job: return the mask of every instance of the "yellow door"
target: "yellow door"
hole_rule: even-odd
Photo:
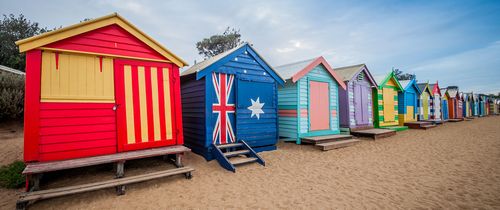
[[[384,113],[384,121],[387,122],[391,122],[395,121],[394,112],[394,90],[390,88],[383,88],[383,95]]]
[[[414,121],[415,121],[414,106],[407,106],[406,110],[407,110],[406,116],[406,120],[407,122]]]

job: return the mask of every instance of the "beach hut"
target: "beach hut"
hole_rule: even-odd
[[[417,85],[421,91],[419,98],[419,113],[418,120],[421,121],[426,121],[430,119],[431,109],[432,109],[431,104],[431,99],[432,93],[429,87],[428,83],[418,83],[418,85]]]
[[[403,125],[408,122],[414,122],[418,120],[419,107],[418,104],[418,98],[421,94],[421,91],[417,84],[415,79],[410,80],[401,80],[399,81],[404,90],[405,91],[398,92],[398,103],[399,121],[399,125]]]
[[[443,88],[439,90],[442,94],[441,103],[441,119],[444,120],[448,120],[449,118],[449,101],[450,99],[449,94],[446,88]]]
[[[497,102],[498,98],[497,100],[493,95],[490,95],[489,102],[490,109],[490,113],[488,114],[493,115],[497,115],[498,113],[498,106]]]
[[[302,137],[320,136],[338,134],[340,133],[339,120],[338,111],[339,113],[339,89],[344,90],[346,87],[342,80],[323,57],[311,59],[278,66],[274,68],[286,81],[286,86],[278,88],[279,126],[279,133],[281,137],[289,138],[300,144]]]
[[[399,126],[398,105],[398,92],[404,91],[403,88],[396,77],[393,70],[387,76],[383,76],[375,77],[378,89],[373,90],[374,116],[374,126],[378,128],[387,128],[399,131],[400,130],[405,130],[408,128],[405,126]]]
[[[472,116],[477,116],[481,115],[479,113],[479,104],[480,106],[479,99],[479,95],[477,94],[472,93],[470,94],[471,98],[471,110]]]
[[[429,89],[430,89],[432,93],[431,98],[431,113],[430,117],[432,121],[441,121],[442,117],[441,110],[442,112],[441,103],[442,94],[439,87],[438,82],[434,83],[436,84],[429,84]]]
[[[16,42],[21,52],[26,53],[26,67],[24,123],[24,160],[26,164],[23,173],[26,177],[26,193],[22,194],[17,204],[18,209],[24,208],[28,202],[65,195],[116,187],[116,192],[120,195],[126,192],[124,185],[183,173],[187,179],[191,177],[192,168],[182,166],[181,157],[184,152],[190,151],[183,143],[179,74],[179,68],[188,64],[120,16],[115,13],[110,15],[82,22],[78,24],[58,29]],[[98,165],[108,163],[116,163],[116,179],[100,181],[88,184],[39,191],[40,175],[49,172]],[[175,155],[175,164],[178,168],[159,171],[153,175],[147,174],[124,177],[125,161],[147,157]]]
[[[462,98],[461,96],[463,103],[463,107],[462,105],[463,111],[463,116],[468,118],[472,117],[472,94],[470,93],[462,93]]]
[[[179,68],[188,64],[120,16],[117,13],[56,30],[16,42],[21,52],[26,52],[25,136],[24,157],[25,162],[62,160],[118,153],[137,150],[183,145],[183,140],[179,83]]]
[[[373,113],[372,90],[378,88],[376,82],[365,64],[358,64],[360,65],[355,65],[337,68],[334,69],[342,79],[346,87],[345,90],[339,88],[339,93],[340,127],[348,129],[350,131],[373,128]]]
[[[448,86],[447,89],[450,98],[448,107],[449,115],[450,119],[462,119],[463,117],[463,107],[462,109],[463,104],[462,95],[459,91],[458,86]]]
[[[198,63],[181,73],[181,85],[185,144],[196,153],[201,155],[208,160],[217,159],[221,166],[234,172],[236,165],[252,162],[265,163],[255,152],[275,150],[278,137],[278,99],[277,95],[278,85],[283,85],[284,81],[250,44],[245,43],[232,49]],[[241,153],[249,157],[244,159],[239,159]],[[238,156],[229,160],[228,157]]]

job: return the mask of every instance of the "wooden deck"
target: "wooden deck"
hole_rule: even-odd
[[[312,144],[317,145],[315,144],[325,143],[343,140],[350,139],[352,139],[352,135],[336,134],[338,135],[327,135],[323,136],[305,137],[301,138],[301,142],[306,143]]]
[[[383,128],[392,130],[397,131],[403,131],[408,130],[408,127],[406,126],[386,126],[388,127],[383,127]]]
[[[464,121],[464,118],[456,118],[452,119],[449,119],[448,122],[459,122]]]
[[[90,166],[129,160],[146,158],[150,157],[166,155],[173,154],[177,154],[192,151],[187,147],[180,145],[175,146],[155,148],[154,149],[140,150],[99,156],[66,160],[36,163],[28,163],[22,174],[33,174],[69,169]]]
[[[351,135],[362,137],[366,137],[371,138],[374,140],[382,138],[390,137],[391,136],[396,135],[396,131],[387,129],[379,129],[375,128],[373,129],[361,130],[357,131],[353,131],[352,130]]]
[[[404,123],[404,125],[411,129],[422,129],[426,130],[427,129],[433,128],[436,126],[431,123],[432,122],[422,121],[418,121],[414,122],[408,122]]]
[[[33,202],[37,200],[45,199],[67,195],[92,191],[111,187],[115,187],[119,196],[125,193],[125,185],[179,174],[184,174],[189,180],[192,176],[191,171],[195,170],[189,167],[184,167],[182,163],[182,154],[192,150],[181,145],[175,146],[163,147],[144,150],[139,150],[99,156],[58,161],[34,163],[28,163],[23,172],[27,177],[27,184],[26,189],[28,192],[21,195],[17,203],[17,208],[22,209],[26,208],[29,202]],[[68,169],[78,168],[96,165],[106,164],[107,163],[116,163],[116,170],[115,179],[111,180],[75,186],[58,188],[45,190],[39,190],[40,177],[43,173]],[[129,160],[147,158],[157,156],[163,156],[167,157],[167,155],[175,155],[175,159],[172,159],[174,164],[177,168],[173,169],[125,178],[125,162]]]
[[[352,146],[357,143],[361,141],[360,140],[352,139],[346,139],[348,140],[343,140],[331,142],[316,144],[317,147],[324,151],[341,148],[345,147]]]

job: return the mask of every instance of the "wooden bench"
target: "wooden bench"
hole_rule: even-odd
[[[23,172],[26,176],[26,192],[21,195],[16,205],[18,209],[25,209],[29,203],[44,199],[68,195],[115,187],[118,195],[123,195],[125,192],[125,185],[165,177],[181,174],[184,174],[187,179],[191,178],[193,169],[189,167],[184,167],[182,163],[182,155],[186,152],[192,151],[190,149],[181,145],[165,147],[150,149],[118,153],[114,154],[68,160],[34,163],[28,163]],[[89,166],[104,164],[107,163],[116,163],[116,174],[114,180],[110,180],[88,184],[44,190],[39,191],[40,178],[43,173]],[[126,161],[131,160],[159,156],[167,157],[167,155],[175,155],[173,162],[177,168],[168,170],[130,177],[124,178],[124,165]]]

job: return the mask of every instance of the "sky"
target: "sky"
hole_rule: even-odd
[[[492,93],[500,93],[500,0],[483,1],[479,0],[462,1],[458,0],[424,1],[411,0],[403,1],[298,1],[220,0],[200,1],[146,0],[138,1],[126,0],[118,1],[112,0],[64,1],[52,0],[41,1],[9,0],[0,0],[0,14],[21,14],[45,27],[51,28],[75,24],[86,18],[95,18],[117,12],[136,26],[189,63],[203,60],[196,49],[195,43],[214,34],[220,34],[228,27],[239,28],[244,41],[250,42],[263,58],[272,66],[276,66],[321,56],[325,57],[333,68],[365,63],[373,75],[383,75],[396,68],[408,73],[414,73],[419,81],[439,82],[440,86],[457,85],[463,92]]]

